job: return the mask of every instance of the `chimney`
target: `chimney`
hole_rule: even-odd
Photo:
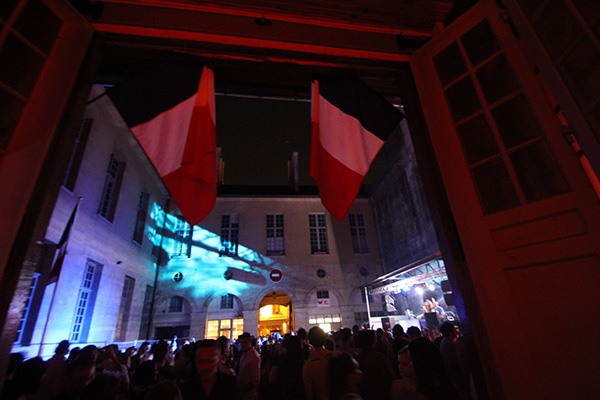
[[[216,150],[216,160],[217,166],[216,164],[217,180],[217,186],[225,184],[224,183],[224,173],[225,163],[223,160],[222,156],[221,147],[217,147]]]
[[[299,185],[298,180],[299,182],[298,169],[298,152],[293,152],[292,155],[288,161],[288,179],[290,186],[294,192],[299,192]]]

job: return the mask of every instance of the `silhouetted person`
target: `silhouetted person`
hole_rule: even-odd
[[[38,394],[41,400],[51,399],[59,393],[60,389],[65,383],[67,367],[66,356],[68,354],[70,345],[67,340],[63,340],[58,345],[53,356],[46,362],[46,371],[42,379],[41,386]]]
[[[237,374],[237,378],[239,389],[242,395],[242,400],[259,400],[259,393],[261,366],[261,360],[260,356],[253,345],[253,338],[248,332],[244,332],[238,339],[241,347],[241,352]]]
[[[357,360],[363,373],[363,379],[360,387],[362,397],[366,400],[385,400],[390,398],[390,390],[392,382],[395,377],[393,370],[386,356],[382,353],[376,350],[376,333],[371,330],[365,330],[360,332],[357,340],[358,350]]]
[[[419,391],[423,393],[428,400],[455,400],[459,399],[458,391],[454,385],[445,365],[441,354],[437,347],[429,340],[423,337],[419,337],[411,341],[409,345],[409,349],[417,381]]]
[[[394,380],[392,386],[392,400],[426,400],[424,394],[419,390],[417,380],[408,346],[406,346],[399,350],[397,357],[398,359],[399,373],[400,379]]]
[[[363,400],[359,394],[359,384],[362,379],[362,372],[358,363],[349,353],[335,353],[328,359],[327,366],[327,380],[329,400]]]
[[[6,388],[7,392],[2,394],[1,398],[8,400],[16,400],[20,395],[22,399],[28,399],[37,393],[40,387],[41,380],[46,370],[46,364],[41,357],[35,357],[21,363],[17,366],[12,379],[12,385]]]
[[[410,343],[407,336],[404,332],[403,326],[396,324],[392,329],[393,338],[390,341],[390,345],[388,346],[386,355],[396,375],[399,376],[398,359],[398,352]]]
[[[440,343],[440,351],[449,373],[463,400],[471,400],[472,398],[470,391],[470,374],[467,349],[463,342],[459,338],[458,332],[455,326],[451,322],[446,322],[441,325],[439,329],[442,335],[442,339]]]
[[[81,397],[86,387],[94,377],[95,371],[95,363],[89,359],[79,358],[67,366],[66,379],[64,386],[58,395],[51,398],[54,400],[79,400]]]
[[[308,333],[308,338],[309,342],[314,349],[314,352],[304,364],[303,369],[303,381],[305,390],[306,400],[328,400],[326,378],[327,362],[328,358],[332,356],[333,352],[324,348],[327,336],[323,330],[319,327],[312,327]]]
[[[276,387],[279,398],[289,400],[297,400],[304,399],[303,368],[305,362],[301,339],[297,336],[288,336],[283,342],[284,351],[280,353],[277,363],[277,370]]]
[[[193,377],[180,385],[180,388],[183,400],[239,400],[241,396],[238,387],[235,376],[221,373],[218,369],[220,354],[219,346],[216,340],[203,340],[197,344],[195,359],[195,373]]]

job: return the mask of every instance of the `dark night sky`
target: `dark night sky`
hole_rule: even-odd
[[[216,95],[217,145],[222,148],[222,157],[225,162],[225,173],[224,182],[228,185],[250,185],[254,186],[287,185],[287,161],[295,150],[299,153],[299,185],[304,186],[316,186],[315,182],[309,175],[310,148],[311,138],[310,101],[277,100]],[[376,158],[364,182],[372,182],[377,173],[380,163],[379,158]]]
[[[217,145],[222,148],[222,156],[225,162],[225,184],[234,185],[287,185],[287,162],[293,151],[299,152],[299,185],[315,185],[314,181],[309,175],[310,140],[311,142],[310,102],[304,101],[277,100],[239,97],[216,95]]]

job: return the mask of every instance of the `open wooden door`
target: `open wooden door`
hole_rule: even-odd
[[[600,355],[597,333],[600,327],[593,305],[598,304],[595,294],[600,284],[600,203],[577,157],[563,136],[559,120],[534,75],[535,68],[525,57],[521,46],[494,0],[482,0],[412,56],[411,65],[434,148],[483,319],[482,326],[472,326],[475,334],[491,345],[491,354],[483,350],[483,363],[495,363],[504,393],[490,393],[493,398],[523,399],[542,398],[593,398],[600,392],[600,382],[597,378],[597,365]]]
[[[0,345],[0,381],[4,376],[4,368],[16,328],[12,316],[20,314],[21,309],[7,310],[24,257],[24,252],[32,235],[33,225],[23,223],[26,216],[30,217],[38,212],[31,205],[36,188],[44,180],[41,176],[53,141],[57,135],[59,123],[65,112],[65,107],[71,95],[94,30],[67,0],[2,0],[0,4],[0,219],[2,226],[0,233],[0,323],[2,334]]]

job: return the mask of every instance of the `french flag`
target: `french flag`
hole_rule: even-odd
[[[210,213],[216,201],[216,133],[214,79],[213,71],[206,67],[202,69],[194,65],[171,63],[165,63],[107,90],[107,94],[138,141],[157,171],[186,220],[191,226],[199,223]]]
[[[313,80],[312,91],[312,133],[310,175],[316,180],[322,204],[337,220],[343,221],[358,192],[369,167],[387,138],[404,118],[403,114],[384,98],[356,78],[346,77],[318,76]]]

